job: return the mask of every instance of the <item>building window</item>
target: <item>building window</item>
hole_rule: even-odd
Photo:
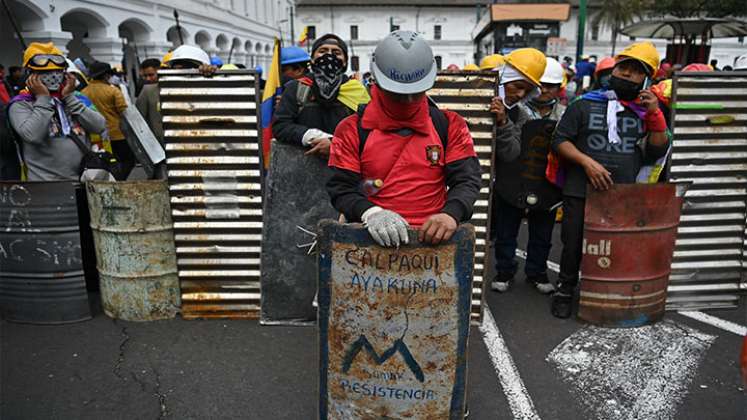
[[[353,40],[358,40],[358,26],[356,25],[351,25],[350,28],[350,39]]]
[[[356,72],[359,71],[360,68],[359,63],[359,57],[357,56],[352,56],[351,59],[351,67],[352,71]]]
[[[308,39],[316,39],[316,27],[312,25],[310,25],[309,27],[308,25],[307,35]]]
[[[593,27],[592,25],[591,36],[591,40],[594,41],[598,41],[600,29],[600,26],[598,25],[594,25]]]
[[[442,26],[440,25],[435,25],[434,28],[434,40],[441,40],[442,38]]]
[[[434,58],[436,62],[437,66],[437,69],[440,70],[442,69],[442,57],[440,56],[435,56]]]

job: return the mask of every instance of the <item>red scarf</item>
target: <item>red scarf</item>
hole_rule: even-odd
[[[361,123],[363,128],[369,130],[377,129],[383,131],[390,132],[399,130],[405,128],[424,134],[430,134],[430,130],[431,124],[429,114],[427,98],[424,96],[422,100],[410,103],[397,102],[391,99],[385,94],[374,84],[371,89],[371,101],[367,106]]]

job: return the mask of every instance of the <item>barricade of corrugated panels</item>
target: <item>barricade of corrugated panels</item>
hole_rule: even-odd
[[[673,82],[673,126],[674,140],[670,179],[674,182],[693,182],[686,194],[673,260],[667,304],[669,309],[696,309],[734,307],[738,304],[739,294],[745,292],[744,273],[745,228],[747,189],[747,72],[709,72],[705,73],[676,73]]]
[[[439,73],[434,88],[428,92],[429,97],[442,109],[453,111],[465,118],[474,141],[476,152],[482,168],[482,185],[479,198],[475,205],[473,216],[470,222],[476,228],[476,244],[471,314],[472,322],[480,322],[482,318],[482,306],[487,288],[485,277],[487,273],[486,264],[489,247],[489,218],[491,206],[490,190],[493,156],[493,144],[495,136],[494,117],[489,111],[489,105],[496,92],[497,78],[495,73]]]
[[[259,79],[254,71],[239,70],[218,72],[211,77],[203,77],[194,70],[164,70],[159,73],[160,100],[164,126],[169,188],[175,236],[178,270],[182,296],[182,317],[187,318],[258,318],[260,301],[259,264],[262,218],[260,130],[258,124]]]

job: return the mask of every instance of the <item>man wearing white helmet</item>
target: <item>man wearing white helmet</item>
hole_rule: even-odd
[[[520,155],[513,160],[496,164],[496,172],[493,207],[496,276],[491,284],[492,289],[501,292],[507,291],[512,283],[518,266],[515,257],[518,233],[523,217],[527,218],[529,235],[525,268],[526,280],[542,293],[551,293],[555,288],[549,281],[546,273],[557,209],[556,205],[561,199],[561,191],[545,179],[545,173],[554,129],[565,109],[559,102],[560,91],[565,81],[564,70],[560,63],[552,58],[547,58],[545,70],[540,79],[540,94],[521,106],[521,110],[527,117],[520,125]]]
[[[327,186],[334,207],[344,214],[349,222],[363,221],[374,240],[381,246],[392,247],[408,243],[407,227],[419,228],[419,242],[436,244],[451,238],[459,223],[470,219],[480,188],[480,169],[472,139],[464,119],[455,113],[430,106],[426,93],[434,85],[437,69],[431,48],[422,37],[412,31],[394,31],[377,45],[370,68],[376,81],[371,88],[371,102],[364,108],[342,121],[335,131],[329,162],[334,174]]]

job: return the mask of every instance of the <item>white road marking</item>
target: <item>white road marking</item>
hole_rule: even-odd
[[[585,327],[568,337],[549,354],[546,360],[555,365],[564,381],[575,391],[579,401],[589,412],[585,417],[612,420],[652,419],[670,420],[676,417],[678,407],[685,396],[703,358],[716,337],[704,333],[672,321],[667,320],[645,327],[626,329],[609,329],[592,326]]]
[[[555,273],[559,273],[560,272],[560,268],[559,264],[549,260],[547,260],[547,264],[549,269]],[[527,254],[527,252],[523,250],[517,248],[515,253],[518,257],[523,259],[526,260]]]
[[[509,404],[510,409],[515,419],[526,419],[539,420],[540,418],[521,378],[512,357],[488,307],[486,307],[484,312],[482,325],[479,327],[490,356],[491,360]]]
[[[740,336],[747,336],[747,327],[735,323],[698,311],[678,311],[679,314],[693,319],[710,325],[726,331],[731,332]]]

